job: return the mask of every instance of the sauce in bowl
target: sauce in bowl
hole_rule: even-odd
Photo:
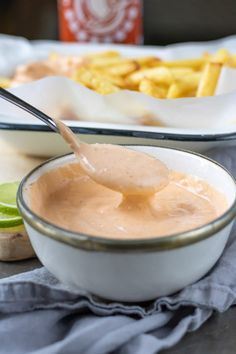
[[[160,190],[148,196],[140,195],[129,195],[125,197],[120,191],[116,191],[99,184],[86,174],[78,162],[73,162],[50,171],[42,175],[30,186],[29,197],[30,206],[35,213],[48,221],[65,229],[85,234],[109,238],[126,239],[135,239],[152,238],[190,230],[208,223],[224,213],[228,206],[225,196],[200,178],[175,171],[169,171],[168,183]]]

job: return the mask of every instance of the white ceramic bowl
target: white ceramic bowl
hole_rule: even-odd
[[[88,235],[70,232],[54,225],[42,219],[30,209],[27,192],[29,185],[47,171],[75,160],[73,154],[55,158],[46,162],[35,169],[25,177],[20,186],[18,193],[18,206],[22,215],[33,247],[40,260],[50,272],[56,276],[60,281],[74,288],[83,288],[94,294],[107,299],[132,302],[148,300],[173,293],[196,281],[206,274],[216,262],[222,253],[229,236],[236,212],[236,185],[232,176],[222,167],[215,162],[197,154],[168,148],[144,146],[130,146],[128,147],[157,157],[167,164],[169,168],[195,175],[205,180],[220,191],[225,194],[229,204],[228,210],[221,216],[210,223],[193,230],[168,236],[144,240],[132,240],[126,241],[105,239]]]

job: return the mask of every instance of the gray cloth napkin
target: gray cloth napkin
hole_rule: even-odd
[[[12,353],[25,354],[29,353],[40,354],[103,354],[107,353],[120,354],[148,354],[157,353],[162,349],[171,347],[181,339],[185,333],[198,329],[212,314],[214,310],[221,312],[226,311],[231,305],[236,304],[236,236],[236,227],[234,227],[229,241],[221,258],[212,270],[202,279],[196,283],[171,296],[159,298],[154,301],[143,304],[125,304],[105,301],[89,294],[82,290],[77,292],[71,291],[60,283],[44,268],[0,280],[0,354]],[[230,170],[236,174],[236,158],[234,157],[235,149],[230,148],[223,151],[212,150],[209,155],[221,162]]]

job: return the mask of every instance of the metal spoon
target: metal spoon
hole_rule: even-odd
[[[37,118],[41,120],[49,126],[50,128],[56,132],[60,132],[55,122],[52,118],[48,116],[44,113],[28,103],[6,90],[2,88],[0,88],[0,97],[21,108],[29,113],[33,115]]]

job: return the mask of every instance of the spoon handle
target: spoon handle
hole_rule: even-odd
[[[0,87],[0,97],[14,104],[24,110],[28,112],[45,123],[53,130],[58,133],[58,129],[56,124],[53,119],[48,116],[41,111],[31,105],[8,91]]]

